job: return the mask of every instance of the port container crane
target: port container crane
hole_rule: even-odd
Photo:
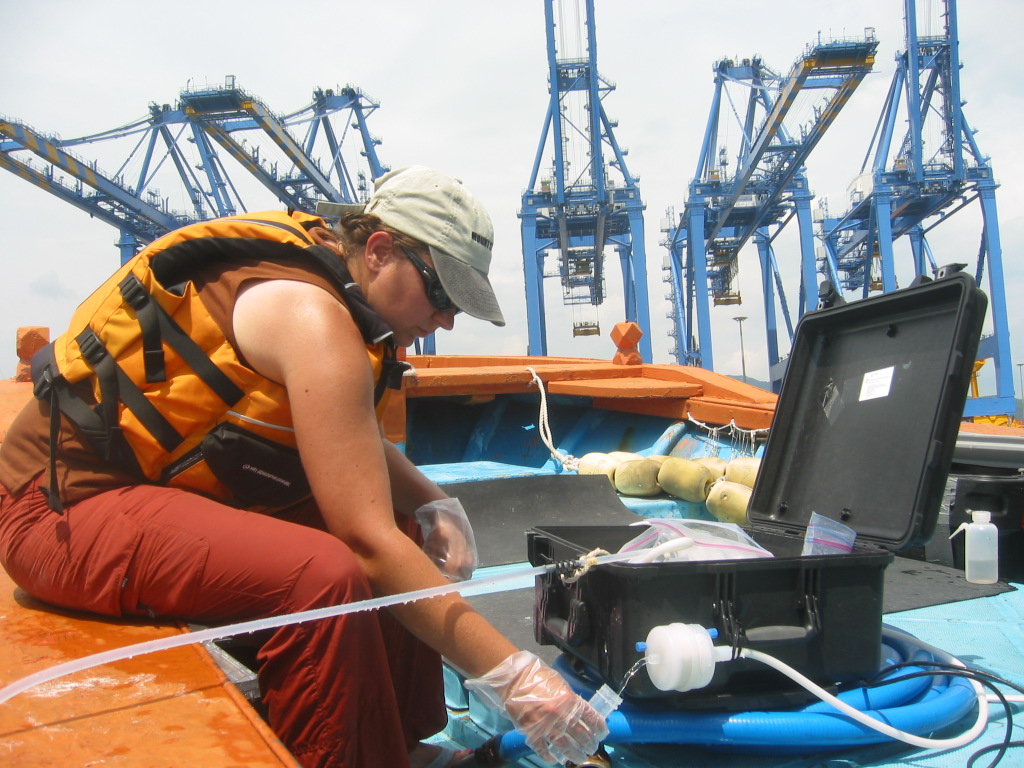
[[[243,196],[256,193],[244,184],[253,178],[283,205],[313,212],[316,200],[350,203],[366,199],[368,182],[388,170],[377,157],[378,139],[369,132],[366,118],[380,106],[356,88],[315,89],[312,103],[293,113],[279,117],[262,102],[237,86],[232,76],[221,86],[183,89],[176,106],[152,104],[146,118],[89,136],[65,140],[12,120],[0,119],[0,166],[121,231],[119,246],[122,263],[132,257],[141,247],[169,231],[192,222],[244,212]],[[118,170],[110,176],[99,170],[97,160],[85,160],[76,153],[84,147],[103,149],[118,162]],[[346,141],[350,127],[358,137],[360,161],[347,160],[343,149],[356,140]],[[175,209],[157,184],[167,184],[182,194],[183,207]],[[232,179],[218,146],[247,173]]]
[[[674,358],[678,363],[714,369],[710,307],[743,302],[736,283],[741,249],[752,239],[758,250],[761,266],[765,324],[770,365],[779,362],[777,314],[781,314],[792,340],[794,326],[771,242],[794,217],[798,221],[801,258],[799,314],[813,308],[818,303],[811,196],[804,170],[805,161],[867,73],[871,70],[877,45],[872,29],[862,39],[821,42],[808,47],[784,78],[777,74],[758,58],[718,61],[714,66],[714,94],[694,180],[690,183],[683,213],[663,228],[667,253],[663,281],[669,284]],[[728,127],[722,115],[727,111],[735,117],[741,139],[733,172],[724,141]],[[796,106],[810,101],[809,116],[805,118]],[[732,96],[734,90],[746,94],[740,105]],[[793,117],[805,120],[792,130]]]
[[[643,333],[638,349],[644,361],[651,362],[651,342],[642,202],[637,177],[630,175],[625,161],[626,151],[617,142],[602,101],[615,87],[598,73],[594,0],[585,0],[585,43],[579,56],[566,53],[566,35],[572,33],[572,24],[561,15],[556,24],[552,0],[544,0],[550,96],[539,147],[520,212],[528,324],[528,354],[547,355],[547,329],[543,280],[557,276],[561,283],[563,303],[582,313],[582,308],[599,306],[605,301],[605,249],[612,246],[620,257],[626,320],[638,323]],[[599,321],[574,313],[573,336],[600,334]],[[553,167],[542,176],[541,168],[550,137],[553,151]],[[557,254],[557,265],[549,270],[545,268],[550,253]],[[563,50],[556,45],[556,30],[562,34]]]
[[[822,216],[819,234],[824,247],[823,268],[843,290],[861,296],[898,289],[893,243],[900,237],[908,237],[914,276],[927,275],[938,267],[926,235],[975,201],[981,205],[982,229],[974,276],[981,285],[987,266],[992,333],[982,338],[979,360],[994,359],[996,396],[969,398],[964,413],[965,417],[1004,416],[1016,412],[995,190],[997,186],[989,159],[982,154],[963,111],[956,1],[944,0],[942,35],[921,36],[914,0],[904,0],[906,49],[897,55],[893,79],[859,176],[850,187],[850,208],[839,217]],[[900,117],[908,126],[901,140],[895,140]],[[962,261],[961,255],[943,261]]]

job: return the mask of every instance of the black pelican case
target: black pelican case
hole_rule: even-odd
[[[643,564],[619,563],[601,566],[568,586],[555,575],[536,578],[533,632],[538,643],[558,646],[581,672],[619,689],[642,654],[634,648],[653,627],[678,621],[718,630],[716,643],[754,648],[771,654],[823,685],[841,684],[873,675],[881,664],[883,573],[899,549],[928,542],[934,530],[970,381],[988,300],[970,276],[953,268],[905,289],[806,314],[799,323],[770,434],[748,510],[749,533],[775,556],[769,559]],[[680,694],[660,692],[642,671],[629,679],[624,695],[685,708],[752,708],[798,702],[806,697],[785,676],[754,661],[744,659],[718,664],[711,682],[705,689]],[[528,531],[528,558],[534,566],[573,558],[599,547],[613,553],[644,529],[635,526],[540,526]],[[858,532],[854,550],[847,554],[801,556],[805,531],[812,511],[844,523]]]

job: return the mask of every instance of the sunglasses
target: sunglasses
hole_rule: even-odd
[[[410,261],[417,269],[424,284],[426,295],[431,305],[437,310],[443,312],[453,311],[457,313],[461,311],[448,295],[442,285],[436,271],[425,263],[411,251],[403,246],[398,245]]]

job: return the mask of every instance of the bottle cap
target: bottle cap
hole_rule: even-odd
[[[990,522],[991,518],[991,513],[988,511],[972,511],[972,518],[973,522],[978,523],[986,523]]]

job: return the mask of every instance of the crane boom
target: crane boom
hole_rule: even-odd
[[[870,32],[864,39],[821,42],[808,47],[783,79],[758,59],[722,60],[715,64],[715,89],[696,174],[682,215],[665,230],[669,255],[665,279],[671,286],[674,352],[677,362],[714,368],[709,297],[718,305],[741,304],[742,298],[735,286],[741,249],[753,239],[760,255],[770,366],[779,361],[776,312],[781,311],[791,338],[793,326],[771,244],[780,230],[795,218],[800,229],[801,261],[801,314],[816,305],[815,261],[809,187],[802,168],[845,104],[872,67],[878,42]],[[725,147],[719,148],[719,135],[724,136],[721,114],[731,85],[743,86],[748,95],[740,128],[741,142],[734,173],[729,174]],[[804,96],[822,100],[813,105],[812,117],[795,131],[786,126]]]
[[[177,104],[151,105],[148,118],[67,141],[50,137],[14,120],[0,120],[0,167],[121,230],[121,261],[129,259],[141,246],[187,223],[248,210],[242,199],[245,180],[254,180],[284,205],[312,212],[318,199],[351,204],[367,199],[366,164],[371,180],[388,171],[375,152],[381,141],[370,134],[365,118],[379,106],[356,88],[315,90],[313,104],[280,118],[261,101],[236,86],[232,76],[222,86],[182,90]],[[96,161],[85,161],[71,153],[70,147],[120,146],[126,142],[132,144],[114,175],[101,172]],[[349,124],[359,127],[354,139],[363,141],[355,163],[347,164],[344,159],[345,137]],[[158,191],[157,182],[171,188],[184,205],[172,210],[170,198]],[[245,173],[233,180],[217,148]],[[292,134],[294,127],[310,126],[304,141]],[[344,129],[336,132],[332,121],[344,124]]]

